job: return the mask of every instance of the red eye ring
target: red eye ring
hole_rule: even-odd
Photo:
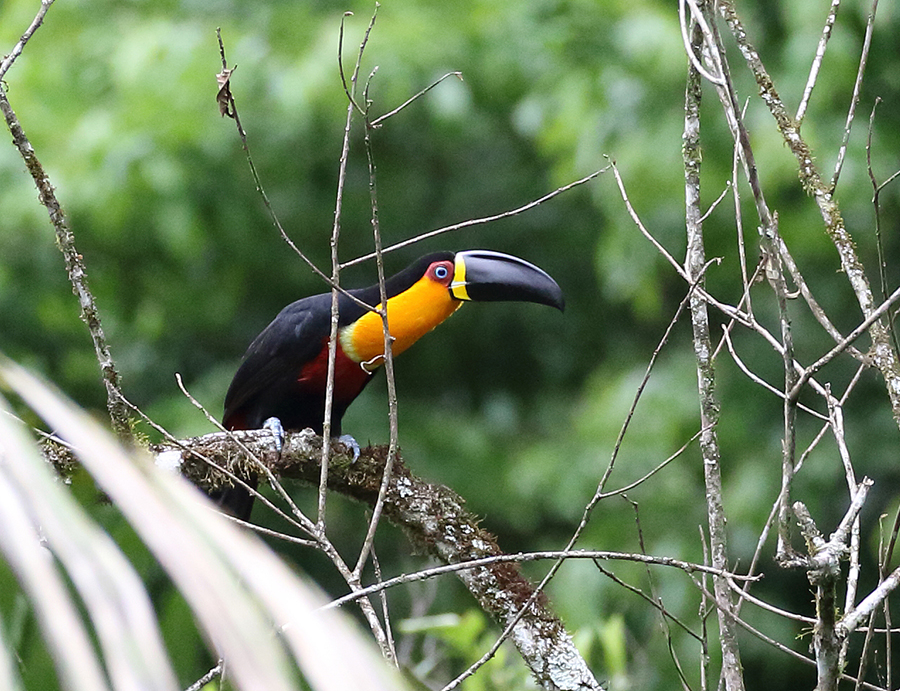
[[[435,281],[444,285],[449,285],[453,274],[453,266],[451,262],[445,261],[440,262],[436,262],[430,266],[427,272],[428,277]]]

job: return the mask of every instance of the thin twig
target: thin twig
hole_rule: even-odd
[[[859,663],[858,670],[856,675],[857,679],[855,686],[856,691],[861,688],[861,680],[865,678],[868,664],[870,647],[875,633],[875,629],[874,624],[876,613],[873,611],[869,618],[869,623],[866,630],[862,648],[859,657]],[[887,688],[892,689],[891,671],[889,666],[891,661],[890,654],[890,643],[888,642],[888,647],[886,656],[887,670],[886,678],[887,680]],[[891,637],[889,634],[886,639],[890,641]]]
[[[728,585],[742,600],[750,603],[764,610],[775,614],[782,618],[797,621],[810,626],[814,625],[816,621],[814,618],[801,615],[779,608],[751,595],[746,591],[745,587],[747,583],[751,583],[751,581],[746,581],[744,585],[739,585],[728,577]]]
[[[803,277],[786,244],[779,235],[776,239],[779,254],[784,265],[787,269],[793,282],[806,302],[812,314],[820,324],[836,343],[840,343],[845,338],[834,325],[812,294],[811,290]],[[847,346],[847,352],[860,362],[869,363],[868,357],[852,346]]]
[[[682,455],[687,449],[701,434],[702,430],[696,433],[681,447],[674,453],[648,472],[643,476],[625,486],[618,489],[600,493],[597,499],[602,500],[614,496],[621,495],[641,485],[659,472],[673,461]]]
[[[745,244],[742,212],[738,178],[738,171],[742,160],[738,140],[734,140],[733,145],[731,187],[733,191],[734,209],[736,228],[736,235],[743,290],[742,301],[745,305],[748,313],[752,313],[751,288],[752,281],[748,278],[747,267],[747,260]],[[749,100],[747,99],[742,110],[742,117],[745,115]],[[757,268],[754,272],[754,280],[761,267],[761,263],[757,263]],[[730,323],[728,329],[733,325]]]
[[[731,182],[726,181],[725,187],[717,198],[707,209],[700,218],[701,222],[705,221],[719,205],[724,199],[731,189]]]
[[[784,400],[786,394],[751,371],[738,355],[727,330],[723,324],[723,339],[726,345],[727,349],[733,360],[740,370],[752,381],[758,385]],[[812,416],[827,422],[829,417],[802,404],[798,404],[798,408],[806,412]]]
[[[42,24],[46,14],[54,0],[41,0],[41,6],[32,22],[8,55],[6,55],[0,63],[0,82],[4,77],[15,61],[21,54],[25,46],[35,32]]]
[[[314,523],[298,507],[271,470],[261,457],[253,453],[241,439],[230,430],[226,429],[187,389],[180,374],[176,372],[175,377],[178,388],[191,404],[205,416],[207,420],[221,431],[229,435],[254,464],[254,468],[265,475],[268,483],[273,489],[286,502],[295,518],[293,519],[278,508],[267,498],[238,475],[229,471],[207,457],[192,451],[191,453],[199,458],[212,468],[224,473],[236,484],[251,493],[254,498],[260,500],[277,514],[299,529],[305,532],[315,539],[319,538]],[[180,448],[185,449],[183,445],[179,444]],[[323,542],[323,550],[327,550]],[[167,431],[166,437],[171,438]]]
[[[367,84],[364,96],[366,107],[364,118],[366,122],[364,141],[368,166],[371,210],[371,221],[376,259],[380,300],[379,311],[382,322],[384,351],[383,362],[387,383],[389,414],[389,448],[377,499],[373,508],[365,538],[358,557],[354,573],[359,577],[366,562],[368,554],[373,547],[376,530],[381,516],[392,476],[393,466],[396,459],[399,443],[398,407],[392,347],[393,338],[390,332],[388,313],[388,297],[386,291],[382,240],[379,221],[376,179],[376,168],[371,137],[372,127],[368,122],[369,101]],[[371,21],[375,23],[374,13]]]
[[[455,76],[462,81],[462,73],[458,71],[454,71],[444,75],[408,99],[399,106],[388,112],[376,118],[368,124],[370,128],[377,128],[387,119],[395,115],[401,111],[435,87],[451,76]]]
[[[352,87],[348,88],[342,65],[344,19],[349,15],[345,13],[341,20],[341,29],[338,45],[338,60],[341,77],[348,100],[339,166],[339,170],[330,243],[331,263],[331,282],[338,286],[341,268],[338,252],[338,243],[340,238],[343,197],[349,154],[351,129],[354,110],[358,108],[353,98],[352,91],[356,85],[363,55],[364,41],[359,51],[351,79]],[[330,325],[323,426],[323,441],[321,454],[317,509],[317,528],[324,533],[326,529],[326,512],[328,468],[330,460],[330,441],[331,437],[339,318],[339,293],[332,288],[331,296]]]
[[[896,172],[879,185],[874,174],[872,163],[872,143],[874,126],[875,112],[881,101],[880,97],[876,97],[869,119],[866,144],[866,152],[867,172],[873,188],[873,194],[872,201],[874,213],[876,246],[878,258],[878,267],[880,282],[880,295],[883,301],[886,297],[889,285],[886,273],[887,266],[882,235],[880,193],[883,188],[900,175],[900,171]],[[890,318],[888,322],[895,350],[900,351],[900,345],[894,319]]]
[[[832,0],[822,33],[819,41],[814,59],[812,63],[806,86],[795,118],[798,124],[802,123],[812,92],[817,80],[817,78],[832,31],[840,4],[841,0]]]
[[[847,636],[851,632],[878,607],[884,602],[887,598],[900,584],[900,568],[896,569],[886,578],[865,598],[851,611],[847,613],[837,625],[838,635],[842,637]]]
[[[644,225],[630,201],[622,178],[614,161],[610,161],[610,166],[619,189],[621,197],[626,207],[626,210],[639,230],[645,238],[649,240],[657,250],[676,271],[681,278],[688,283],[692,285],[694,281],[690,278],[681,265],[672,255],[649,231]]]
[[[688,574],[703,573],[743,581],[757,581],[760,577],[756,576],[748,577],[728,571],[723,571],[710,566],[662,556],[655,556],[643,554],[579,549],[542,551],[498,555],[437,566],[387,579],[340,597],[322,606],[321,609],[331,609],[397,586],[430,579],[441,575],[506,563],[525,563],[550,560],[588,559],[594,561],[627,561],[679,569]]]
[[[843,409],[839,401],[828,395],[826,401],[829,409],[830,425],[844,469],[851,500],[855,499],[857,484],[856,475],[846,442],[843,413]],[[860,545],[860,520],[858,514],[854,520],[850,533],[849,556],[849,566],[845,596],[844,611],[850,611],[854,605],[859,581],[860,571],[859,551]],[[844,667],[849,641],[845,641],[842,647],[839,663],[840,668]]]
[[[848,346],[874,325],[900,298],[900,287],[894,293],[877,308],[871,312],[867,318],[859,325],[844,339],[828,352],[803,370],[789,394],[793,398],[799,396],[800,390],[810,379],[812,375],[837,356],[846,350]]]
[[[204,687],[215,679],[223,675],[225,665],[224,664],[224,660],[220,659],[215,666],[191,685],[184,690],[187,691],[201,691]]]
[[[234,120],[255,186],[273,223],[283,239],[306,264],[316,274],[323,280],[330,283],[331,279],[308,258],[295,244],[284,229],[266,193],[261,181],[250,151],[247,136],[240,119],[235,100],[230,88],[230,78],[234,68],[228,69],[221,29],[216,29],[222,67],[222,73],[218,76],[218,80],[221,85],[219,98],[225,100],[225,108],[222,115],[227,115]]]
[[[888,548],[879,551],[879,581],[883,582],[889,569],[894,548],[900,528],[900,510],[898,510],[890,536]],[[886,597],[882,608],[885,625],[885,658],[888,665],[892,665],[893,645],[891,632],[892,624],[892,615],[890,605]],[[893,689],[892,677],[893,671],[888,667],[887,678],[887,685],[889,689]],[[869,622],[874,623],[875,610],[873,609]]]
[[[701,691],[708,691],[710,674],[709,633],[707,622],[708,615],[712,611],[708,603],[708,599],[706,595],[708,576],[704,572],[700,579],[703,587],[698,614],[700,619],[701,631],[700,669],[701,685]],[[703,552],[703,565],[709,565],[709,548],[704,533],[703,525],[698,525],[699,536]],[[745,584],[749,587],[749,583]]]
[[[342,16],[340,24],[338,43],[338,65],[339,73],[345,94],[351,106],[357,110],[360,114],[365,114],[365,110],[356,103],[354,93],[356,79],[361,61],[362,51],[358,54],[354,69],[354,73],[351,79],[353,86],[349,86],[343,67],[343,52],[345,21],[348,17],[353,16],[353,12],[347,10]],[[376,13],[378,6],[376,2]],[[364,38],[363,44],[366,42]]]
[[[598,560],[594,560],[595,567],[605,576],[617,584],[642,598],[650,605],[658,611],[666,624],[669,620],[674,623],[687,634],[700,642],[701,637],[677,617],[669,611],[655,595],[648,595],[639,588],[628,583],[621,579],[612,572],[601,565]],[[685,682],[685,676],[679,665],[678,673],[683,682]],[[670,633],[667,637],[671,646],[671,637]]]
[[[702,63],[696,52],[701,46],[692,41],[689,36],[690,28],[696,22],[706,33],[710,31],[705,18],[694,0],[679,0],[679,20],[685,51],[690,61],[690,65],[702,77],[715,85],[721,86],[724,84],[722,75],[709,72]],[[686,2],[690,5],[691,13],[691,22],[687,21],[684,7]]]
[[[391,652],[392,659],[396,661],[399,667],[399,663],[391,621],[390,610],[388,604],[387,591],[384,590],[379,593],[379,600],[381,604],[383,622],[389,648]],[[380,563],[374,548],[371,552],[373,568],[375,574],[376,582],[383,582],[383,577]]]
[[[489,216],[468,220],[416,235],[416,236],[389,246],[382,250],[385,254],[417,243],[427,239],[462,229],[494,222],[503,219],[515,216],[537,207],[561,194],[590,181],[609,170],[611,166],[607,166],[578,180],[566,184],[539,198],[521,206],[507,211]],[[375,258],[375,253],[373,252],[342,263],[342,269]]]
[[[647,564],[645,570],[650,591],[650,595],[647,599],[656,604],[661,617],[661,622],[666,640],[667,649],[683,687],[689,690],[690,686],[674,645],[671,628],[669,624],[670,619],[679,625],[683,630],[690,631],[688,627],[675,616],[670,614],[656,588],[652,571]],[[639,507],[638,503],[623,495],[623,499],[629,502],[633,510],[639,546],[642,554],[647,554],[640,520]],[[637,592],[643,595],[641,589],[634,588],[633,592]]]
[[[839,151],[830,185],[831,193],[835,190],[842,168],[850,136],[856,108],[858,103],[861,87],[870,48],[874,25],[875,16],[879,0],[872,0],[872,6],[868,16],[866,30],[855,82],[846,120],[843,137]]]

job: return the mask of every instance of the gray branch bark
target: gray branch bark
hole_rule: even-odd
[[[700,447],[703,461],[712,565],[716,568],[727,568],[727,544],[717,429],[719,414],[719,405],[715,390],[714,349],[711,342],[707,304],[700,290],[693,290],[690,298],[694,351],[696,356],[701,423]],[[699,71],[690,64],[685,99],[685,122],[683,140],[683,152],[685,175],[687,251],[684,269],[690,279],[702,289],[706,262],[703,236],[702,213],[700,206],[700,123],[701,79]],[[722,675],[727,691],[743,691],[744,687],[736,623],[729,615],[734,612],[733,595],[725,578],[714,576],[713,583],[720,634],[720,643],[722,654]],[[699,49],[702,44],[702,36],[699,28],[695,27],[692,39],[694,50]]]
[[[447,564],[503,554],[494,536],[480,526],[478,517],[467,510],[461,497],[446,487],[425,482],[411,473],[398,454],[384,501],[384,516],[393,524],[403,528],[415,551],[428,554]],[[179,467],[182,473],[201,488],[214,489],[230,483],[230,479],[209,462],[239,476],[256,463],[241,447],[248,449],[278,477],[301,480],[314,486],[318,483],[322,440],[310,430],[288,436],[280,456],[273,451],[269,432],[252,431],[212,434],[179,442],[181,446],[161,445],[151,449],[163,465]],[[512,640],[536,680],[548,691],[588,690],[601,688],[557,616],[550,610],[544,598],[538,597],[513,629]],[[534,592],[534,587],[522,574],[517,563],[497,563],[460,571],[458,576],[483,609],[504,626],[512,620]],[[370,506],[378,499],[388,447],[363,448],[359,459],[352,464],[346,455],[333,455],[329,466],[328,485],[331,490]]]

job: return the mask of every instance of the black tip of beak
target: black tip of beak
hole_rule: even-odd
[[[547,305],[563,311],[565,304],[563,293],[556,281],[540,268],[514,256],[487,250],[471,250],[456,253],[455,258],[457,279],[464,276],[464,280],[451,284],[451,292],[456,298],[474,301],[521,301]]]

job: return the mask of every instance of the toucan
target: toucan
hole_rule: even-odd
[[[223,425],[230,430],[270,428],[293,431],[311,428],[320,435],[323,430],[332,296],[330,292],[301,299],[286,306],[250,344],[225,396]],[[565,309],[561,287],[545,271],[517,257],[487,249],[427,254],[384,282],[392,355],[397,356],[455,312],[466,301],[524,301]],[[384,336],[381,316],[369,306],[380,309],[380,289],[378,285],[348,291],[356,300],[340,293],[338,297],[338,328],[330,434],[340,436],[342,415],[384,362]],[[217,491],[212,497],[222,508],[239,518],[248,520],[254,497],[245,487],[237,486]],[[255,487],[256,478],[246,478],[248,485]]]

